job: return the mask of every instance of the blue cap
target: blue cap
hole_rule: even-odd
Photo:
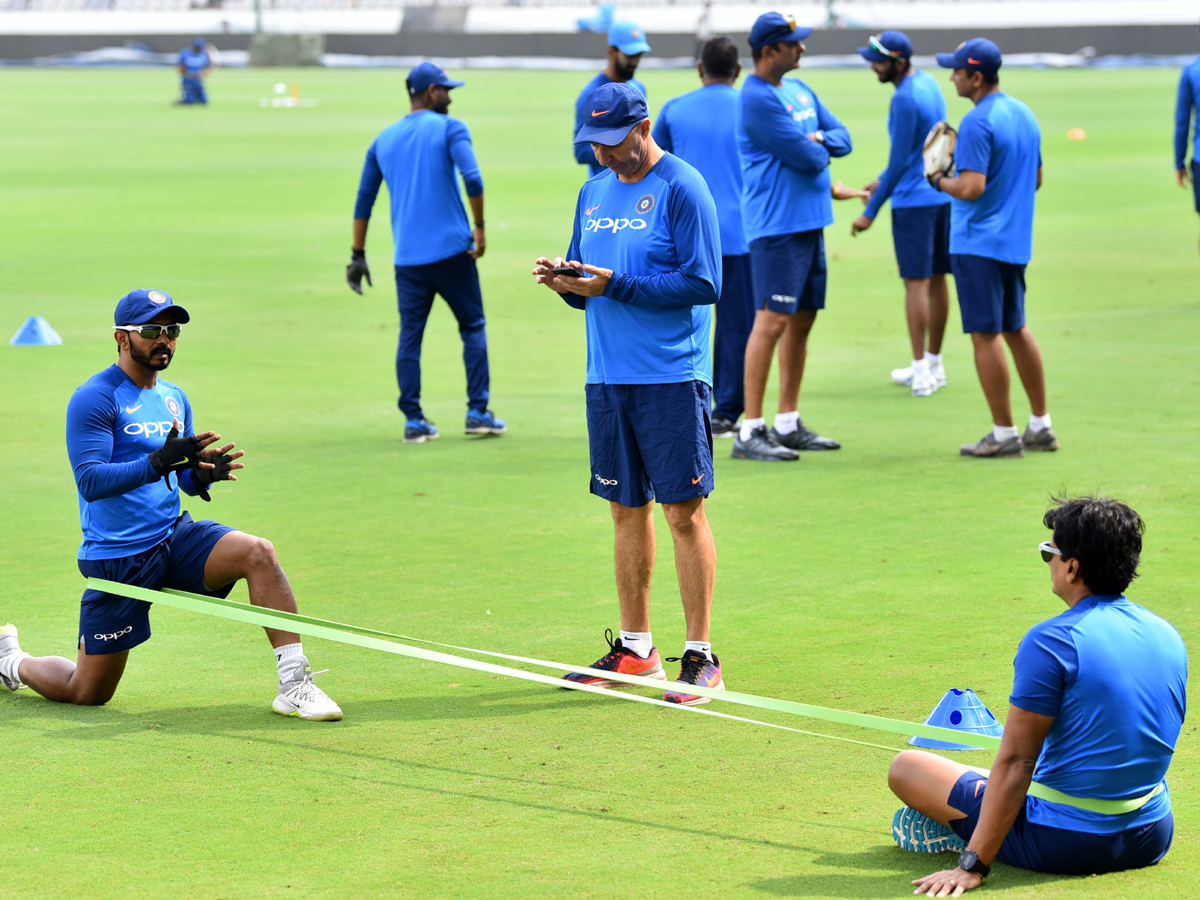
[[[752,48],[759,49],[768,44],[773,44],[779,42],[798,42],[808,37],[812,32],[813,28],[797,27],[794,18],[785,16],[777,12],[768,12],[758,17],[753,26],[750,33],[750,43]]]
[[[996,44],[986,38],[974,38],[963,43],[952,53],[939,53],[936,58],[939,66],[953,69],[962,68],[983,73],[988,76],[995,76],[1002,65],[1001,53]]]
[[[645,33],[637,23],[630,21],[621,21],[613,24],[610,28],[607,35],[608,46],[615,46],[623,53],[627,55],[635,55],[650,52],[651,48],[645,39]]]
[[[596,143],[608,146],[616,146],[622,142],[634,126],[649,118],[646,101],[641,92],[629,84],[612,82],[598,87],[585,100],[585,123],[576,136],[574,143]]]
[[[912,53],[912,45],[908,37],[902,32],[891,30],[870,37],[867,46],[857,48],[857,52],[865,59],[870,62],[879,62],[891,59],[899,59],[910,60]]]
[[[440,85],[450,88],[462,87],[466,82],[450,79],[442,68],[431,62],[422,62],[412,69],[407,78],[407,82],[410,95],[414,95],[424,92],[430,85]]]
[[[197,37],[193,42],[193,46],[198,48],[202,47],[207,43],[203,37]]]
[[[136,289],[128,293],[119,300],[114,311],[114,325],[140,325],[148,323],[166,309],[174,309],[176,323],[185,324],[191,319],[186,309],[174,303],[171,296],[165,292],[157,289]]]

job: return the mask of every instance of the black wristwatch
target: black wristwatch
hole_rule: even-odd
[[[958,862],[958,867],[965,871],[979,874],[982,878],[986,878],[990,873],[990,866],[983,864],[974,850],[966,849],[960,854]]]
[[[943,172],[941,173],[936,173],[931,180],[931,185],[935,191],[940,191],[939,185],[942,178],[947,174]]]

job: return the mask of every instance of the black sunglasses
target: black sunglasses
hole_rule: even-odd
[[[161,325],[157,324],[147,324],[136,326],[114,326],[114,330],[139,333],[142,338],[149,340],[157,339],[164,332],[169,340],[176,340],[180,335],[182,326],[178,324]]]

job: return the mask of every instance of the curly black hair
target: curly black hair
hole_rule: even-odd
[[[1046,512],[1043,520],[1046,527],[1052,530],[1055,544],[1061,551],[1063,561],[1074,559],[1079,563],[1080,578],[1094,594],[1106,596],[1122,594],[1136,576],[1145,525],[1140,516],[1126,504],[1114,499],[1092,496],[1070,498],[1052,497],[1053,507]]]

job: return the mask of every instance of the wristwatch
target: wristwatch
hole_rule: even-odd
[[[939,184],[943,177],[945,177],[945,172],[941,173],[937,173],[932,177],[931,181],[931,185],[935,191],[940,191]]]
[[[990,873],[990,866],[983,864],[979,859],[977,852],[973,850],[967,849],[960,854],[958,862],[958,867],[965,871],[979,874],[982,878],[986,878]]]

